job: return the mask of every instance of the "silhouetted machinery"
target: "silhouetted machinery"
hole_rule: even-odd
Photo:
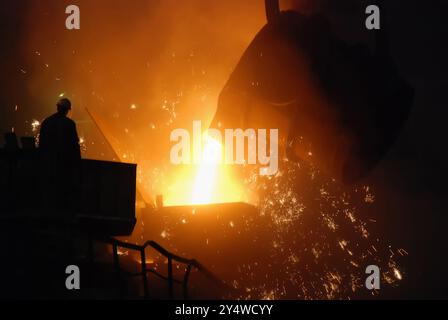
[[[399,75],[388,52],[387,27],[383,22],[381,30],[374,30],[376,38],[375,50],[371,51],[367,45],[351,45],[335,35],[328,20],[319,15],[303,15],[295,11],[279,11],[279,0],[265,0],[268,22],[257,35],[244,53],[221,93],[219,99],[218,108],[211,126],[215,128],[252,128],[279,129],[280,143],[289,159],[297,161],[310,159],[321,170],[327,172],[330,176],[346,183],[352,183],[364,176],[382,159],[397,137],[409,113],[413,99],[413,90]]]
[[[82,159],[76,172],[68,172],[63,180],[50,181],[45,164],[41,161],[38,150],[34,148],[28,139],[22,139],[23,148],[19,148],[10,135],[5,139],[7,143],[4,149],[0,149],[0,219],[14,221],[33,221],[37,224],[44,221],[49,224],[72,224],[94,236],[114,236],[131,234],[135,224],[136,170],[136,164],[131,164]]]

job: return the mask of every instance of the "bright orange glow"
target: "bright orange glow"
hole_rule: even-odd
[[[182,205],[218,203],[246,201],[245,196],[244,189],[235,177],[232,171],[232,167],[220,163],[221,157],[223,153],[223,147],[219,141],[215,140],[208,135],[204,135],[203,140],[203,146],[201,163],[197,165],[186,166],[173,184],[168,189],[164,195],[166,205]]]
[[[221,149],[222,147],[219,142],[207,136],[204,137],[205,143],[202,158],[202,162],[197,171],[195,182],[193,190],[192,201],[193,204],[205,204],[211,202],[215,187],[219,163],[221,156]]]

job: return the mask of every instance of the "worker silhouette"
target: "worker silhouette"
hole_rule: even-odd
[[[68,117],[71,107],[71,103],[69,99],[64,98],[57,101],[57,112],[44,120],[41,125],[39,139],[39,148],[42,164],[42,198],[44,203],[44,207],[48,213],[57,211],[72,212],[76,210],[77,197],[79,184],[80,161],[81,157],[80,150],[79,139],[74,121]]]
[[[53,161],[59,161],[64,164],[67,161],[72,162],[80,159],[80,149],[78,136],[75,122],[68,117],[68,115],[71,110],[71,103],[69,99],[64,98],[57,101],[57,112],[44,120],[41,126],[39,140],[39,147],[42,153],[48,157],[51,157]]]

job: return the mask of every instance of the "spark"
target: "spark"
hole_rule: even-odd
[[[128,256],[129,252],[130,251],[124,250],[126,251],[118,250],[117,249],[117,254],[120,256]]]
[[[32,132],[37,132],[37,131],[39,128],[41,124],[38,120],[35,119],[31,122]]]
[[[248,287],[252,290],[238,297],[242,299],[274,297],[278,298],[286,296],[304,299],[320,299],[351,298],[356,292],[364,287],[363,281],[358,275],[363,272],[362,268],[373,259],[386,270],[385,275],[386,282],[391,285],[402,278],[396,263],[389,255],[389,246],[382,245],[379,238],[370,239],[368,228],[369,219],[364,220],[359,217],[355,203],[365,202],[365,195],[369,194],[367,204],[371,203],[374,196],[368,187],[364,187],[361,193],[343,190],[334,179],[324,179],[312,165],[299,165],[283,160],[281,174],[270,178],[257,176],[246,178],[262,190],[265,196],[261,197],[259,204],[260,217],[271,219],[267,224],[272,227],[272,251],[270,255],[271,267],[265,272],[265,283],[243,283],[243,287]],[[240,265],[241,280],[255,277],[249,266],[243,269]],[[315,203],[307,201],[302,193],[313,194],[312,201],[317,201],[318,210],[312,209]],[[295,293],[285,290],[293,282],[299,289]],[[345,262],[335,267],[333,260],[339,257]],[[334,250],[338,246],[350,259]],[[401,255],[406,254],[400,249],[396,251]],[[275,282],[268,283],[273,276]],[[342,239],[336,235],[345,235]],[[307,260],[310,255],[313,260]]]
[[[168,238],[169,235],[167,231],[163,230],[160,235],[161,237],[165,239]]]
[[[398,269],[396,268],[393,269],[394,275],[398,280],[402,280],[402,275]]]

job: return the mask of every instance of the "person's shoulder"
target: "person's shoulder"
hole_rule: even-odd
[[[70,125],[75,126],[76,126],[76,122],[70,118],[66,117],[66,118],[70,124]]]
[[[56,114],[53,114],[49,116],[42,121],[41,126],[41,127],[45,126],[49,123],[53,122]]]
[[[68,117],[64,116],[60,117],[61,120],[62,121],[67,124],[70,125],[75,125],[75,121]]]

